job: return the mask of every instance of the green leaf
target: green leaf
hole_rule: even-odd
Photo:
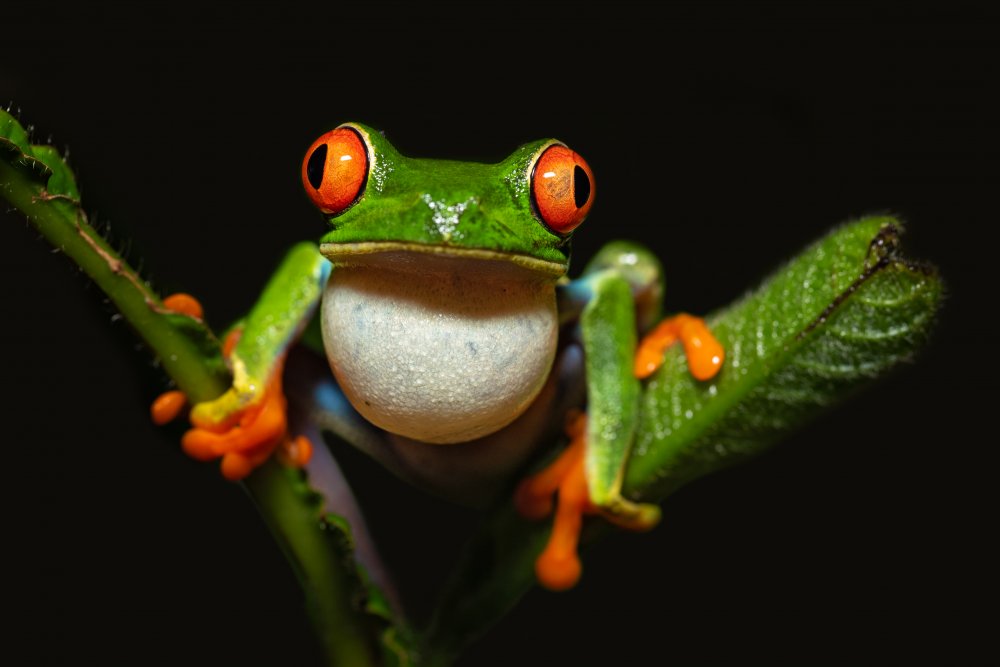
[[[942,284],[934,268],[904,259],[897,248],[902,226],[892,217],[870,217],[842,226],[810,247],[739,301],[708,317],[711,328],[726,348],[727,357],[720,375],[707,383],[693,380],[680,345],[668,350],[663,367],[645,384],[638,434],[626,474],[625,493],[636,499],[661,499],[690,480],[755,454],[915,353],[928,336],[941,299]],[[545,541],[549,524],[519,520],[509,503],[502,507],[468,546],[425,636],[429,664],[445,664],[516,603],[534,581],[532,566]],[[603,523],[590,523],[587,533],[591,538],[609,532]]]
[[[626,478],[626,490],[645,498],[661,498],[692,479],[753,455],[866,382],[911,356],[928,337],[943,290],[935,269],[905,260],[899,252],[900,223],[891,217],[869,217],[840,227],[810,247],[741,300],[709,318],[709,325],[726,350],[727,357],[720,375],[708,382],[697,382],[688,372],[682,349],[678,345],[668,351],[663,367],[651,378],[643,395],[642,419]]]
[[[45,145],[32,145],[27,131],[7,112],[0,108],[0,158],[5,158],[43,186],[48,194],[67,198],[73,201],[79,201],[79,193],[73,173],[54,147]]]

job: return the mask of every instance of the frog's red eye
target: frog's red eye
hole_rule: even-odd
[[[532,198],[539,217],[550,229],[560,234],[567,234],[583,222],[590,210],[594,197],[594,186],[593,175],[589,166],[581,156],[563,145],[555,144],[545,150],[535,163],[531,178]]]
[[[364,190],[369,168],[366,145],[357,131],[347,126],[342,126],[323,135],[310,146],[302,165],[302,181],[306,191],[313,203],[323,212],[332,215],[342,213],[359,199]]]

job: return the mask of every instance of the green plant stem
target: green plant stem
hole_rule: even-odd
[[[227,389],[228,379],[221,362],[218,342],[197,320],[165,311],[161,300],[123,259],[87,223],[78,202],[70,198],[48,195],[36,174],[0,158],[0,195],[23,213],[53,246],[61,250],[97,283],[160,360],[165,371],[190,400],[197,402],[214,398]],[[366,617],[350,592],[353,560],[332,554],[315,495],[298,476],[298,472],[286,470],[273,461],[259,468],[243,484],[300,579],[328,664],[365,667],[376,664],[373,631],[366,624]]]
[[[213,368],[205,362],[205,353],[167,319],[160,300],[114,250],[87,224],[77,203],[67,199],[48,196],[42,187],[23,170],[18,169],[0,159],[0,181],[3,197],[24,213],[53,246],[66,254],[104,291],[159,359],[164,370],[192,401],[206,400],[222,393],[227,385],[227,378],[220,368]]]
[[[544,545],[550,530],[550,522],[528,522],[516,513],[512,503],[507,503],[495,511],[490,519],[482,525],[467,546],[423,636],[424,667],[443,667],[450,664],[472,640],[506,614],[535,583],[534,560]]]
[[[314,628],[330,664],[361,667],[376,664],[371,625],[357,612],[352,596],[353,580],[349,573],[349,564],[339,568],[337,562],[331,562],[328,536],[323,534],[326,526],[314,512],[302,512],[301,496],[309,490],[296,488],[304,483],[296,480],[302,473],[282,466],[272,459],[255,471],[246,481],[244,486],[292,566],[305,594],[307,607],[314,624]]]

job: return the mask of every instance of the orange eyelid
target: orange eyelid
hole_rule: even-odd
[[[532,176],[532,195],[538,213],[544,223],[555,232],[566,235],[584,221],[594,201],[594,179],[590,167],[582,157],[567,147],[559,144],[553,144],[544,151],[535,164]],[[578,169],[583,172],[583,176],[579,175]]]
[[[363,190],[367,179],[369,160],[366,144],[357,131],[347,126],[342,126],[324,134],[310,146],[302,163],[301,174],[303,186],[313,203],[324,213],[337,214],[347,209],[356,201]]]

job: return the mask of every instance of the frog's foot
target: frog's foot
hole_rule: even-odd
[[[558,497],[552,531],[546,546],[535,562],[535,572],[540,583],[550,590],[559,591],[572,588],[580,578],[582,569],[577,550],[583,515],[600,514],[617,525],[634,530],[648,530],[659,521],[660,512],[657,506],[633,503],[619,496],[610,502],[599,507],[590,500],[584,465],[586,442],[587,416],[582,413],[573,413],[567,420],[567,432],[571,442],[555,461],[540,472],[524,480],[515,493],[515,506],[519,513],[529,519],[542,519],[553,511],[553,493]]]
[[[207,461],[222,457],[221,470],[224,477],[231,480],[243,479],[256,467],[266,461],[277,448],[288,440],[287,434],[286,401],[282,392],[281,373],[283,364],[279,364],[260,399],[254,403],[230,411],[231,404],[240,401],[231,397],[237,392],[224,394],[218,404],[201,404],[192,411],[191,422],[194,427],[182,437],[182,447],[187,454],[197,459]],[[217,406],[226,406],[221,410],[208,409]]]
[[[698,380],[706,380],[715,376],[720,369],[725,356],[723,347],[709,330],[703,319],[685,314],[679,314],[665,319],[643,338],[639,344],[635,358],[634,373],[640,379],[650,376],[663,364],[665,349],[679,340],[684,347],[689,369],[693,377]]]
[[[549,515],[553,508],[553,494],[558,492],[558,502],[552,531],[547,545],[535,562],[535,572],[540,583],[551,590],[565,590],[574,586],[583,572],[577,553],[577,546],[584,513],[591,514],[596,511],[588,496],[583,466],[585,444],[586,416],[579,412],[567,420],[567,434],[571,439],[569,444],[556,460],[540,472],[522,481],[515,494],[515,505],[519,513],[529,519],[541,519]]]
[[[276,363],[262,396],[255,400],[248,400],[233,387],[216,400],[195,405],[189,417],[193,426],[182,438],[182,446],[185,452],[194,458],[205,461],[222,458],[221,469],[224,478],[238,480],[245,477],[277,451],[284,464],[300,467],[309,461],[313,447],[305,436],[290,437],[287,430],[287,403],[282,390],[282,374],[285,360],[283,356]],[[158,424],[165,424],[178,416],[187,404],[186,396],[180,391],[169,391],[157,398],[151,409],[152,420]],[[230,355],[239,337],[239,329],[230,333],[223,346],[224,354]],[[172,297],[163,302],[169,305]]]
[[[178,417],[188,404],[186,395],[178,390],[172,390],[163,393],[155,399],[151,406],[150,411],[152,421],[157,425],[165,425]],[[228,358],[239,339],[242,330],[237,328],[230,331],[224,340],[222,352],[224,357]],[[198,309],[197,317],[201,317],[200,305],[196,302]],[[174,297],[168,297],[163,303],[167,303]],[[186,295],[173,295],[191,298]],[[197,316],[188,312],[184,312],[192,316]]]

